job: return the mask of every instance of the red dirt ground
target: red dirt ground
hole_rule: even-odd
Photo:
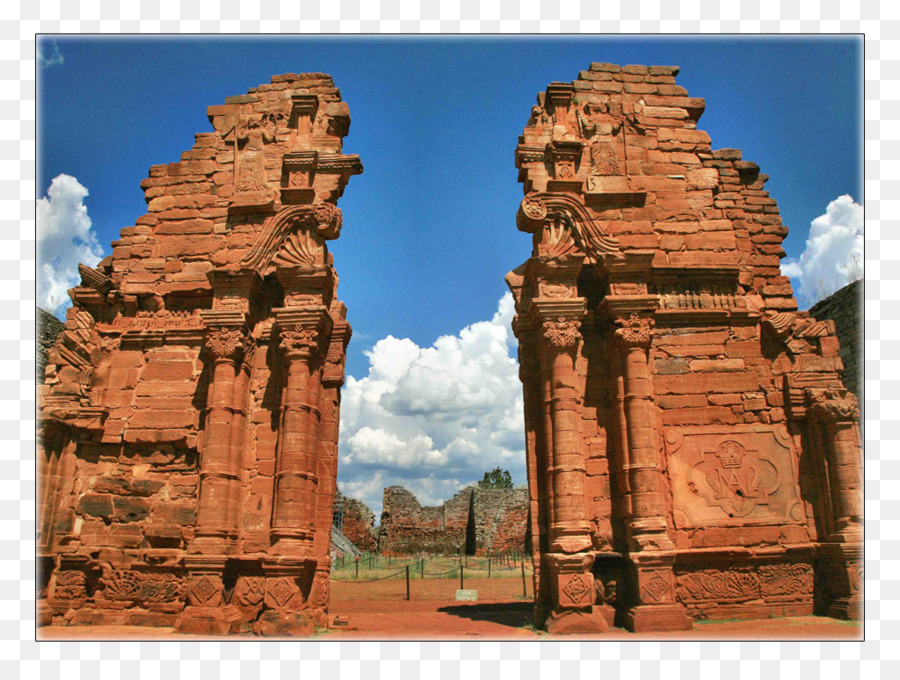
[[[478,602],[455,602],[458,580],[411,580],[411,601],[406,601],[406,582],[402,579],[363,583],[332,582],[330,622],[339,617],[347,622],[347,626],[336,626],[318,636],[321,640],[344,639],[508,639],[549,638],[545,633],[534,630],[531,624],[531,601],[523,598],[521,579],[504,578],[500,579],[467,579],[464,587],[478,591]],[[863,625],[821,617],[810,616],[779,619],[695,623],[692,631],[634,634],[614,627],[608,634],[596,636],[567,636],[561,639],[641,639],[698,640],[734,639],[757,640],[810,639],[858,640],[862,638]],[[172,628],[149,628],[125,626],[53,626],[39,629],[38,639],[199,639],[195,636],[176,634]],[[530,598],[531,584],[529,578],[528,589]]]

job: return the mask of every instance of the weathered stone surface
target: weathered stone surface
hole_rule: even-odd
[[[402,487],[392,486],[385,489],[378,541],[379,550],[393,553],[410,554],[422,551],[432,553],[455,554],[459,550],[468,554],[490,554],[524,550],[528,508],[526,489],[496,489],[468,486],[440,506],[422,507],[415,496]]]
[[[57,565],[43,577],[59,586],[43,598],[86,601],[77,614],[84,623],[174,625],[183,632],[218,634],[249,631],[261,610],[277,606],[279,616],[261,619],[261,634],[310,634],[310,621],[325,620],[331,517],[337,467],[338,407],[346,349],[351,334],[344,305],[336,296],[337,278],[326,242],[338,237],[343,221],[336,203],[350,177],[363,171],[357,156],[342,155],[342,139],[349,128],[349,111],[329,75],[311,73],[276,77],[271,84],[207,109],[213,131],[196,135],[194,146],[172,162],[153,166],[142,184],[149,212],[122,229],[111,254],[94,269],[81,267],[82,283],[71,291],[73,305],[62,328],[43,325],[56,342],[47,348],[40,393],[38,554],[43,565]],[[288,600],[278,588],[241,591],[245,600],[260,599],[240,609],[224,604],[226,562],[230,578],[261,579],[296,584]],[[298,156],[325,163],[300,172],[294,160]],[[98,591],[85,599],[84,584]]]
[[[828,315],[847,320],[849,303],[822,303],[822,314],[799,313],[789,280],[780,274],[786,232],[758,167],[737,149],[710,149],[710,136],[694,127],[706,104],[672,82],[679,69],[593,63],[575,97],[562,83],[551,84],[520,139],[516,164],[526,192],[517,217],[517,228],[534,235],[533,257],[506,277],[516,301],[515,329],[524,397],[537,619],[553,631],[601,632],[604,625],[592,622],[588,609],[613,600],[625,625],[636,631],[689,629],[690,618],[766,616],[817,609],[845,615],[860,611],[860,595],[848,585],[861,566],[861,481],[858,403],[839,381],[841,349]],[[839,584],[813,593],[814,578]]]

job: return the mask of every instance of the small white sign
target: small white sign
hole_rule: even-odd
[[[458,589],[456,592],[456,601],[477,601],[478,597],[478,590],[466,590]]]

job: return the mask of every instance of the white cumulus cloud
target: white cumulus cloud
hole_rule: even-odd
[[[64,58],[55,40],[40,41],[37,47],[37,57],[40,68],[47,68],[64,64]]]
[[[848,195],[842,195],[828,204],[825,214],[813,220],[805,248],[799,259],[787,259],[782,262],[781,269],[783,275],[799,280],[799,297],[810,305],[830,295],[844,286],[863,276],[863,208]]]
[[[73,177],[62,173],[52,180],[46,196],[37,201],[37,252],[38,258],[37,305],[56,314],[68,303],[67,290],[79,283],[80,279],[77,269],[79,263],[94,267],[104,255],[92,227],[92,223],[83,201],[89,191]]]
[[[515,307],[510,293],[505,294],[491,320],[474,323],[462,329],[458,335],[439,337],[431,347],[420,347],[408,339],[382,338],[366,354],[369,360],[369,375],[359,379],[349,376],[342,396],[339,477],[339,484],[344,493],[364,501],[378,517],[381,512],[383,487],[399,483],[415,494],[423,505],[438,504],[458,491],[462,485],[482,480],[483,473],[499,466],[510,471],[516,483],[525,484],[523,404],[516,359],[511,354],[516,345],[510,327]]]

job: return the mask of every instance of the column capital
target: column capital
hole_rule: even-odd
[[[311,306],[299,309],[283,308],[273,310],[276,322],[276,328],[279,334],[280,348],[290,357],[295,355],[299,357],[316,355],[324,345],[323,338],[330,336],[334,323],[326,308],[322,306]]]
[[[856,423],[860,417],[860,412],[857,398],[845,388],[805,388],[807,407],[816,418],[827,423]]]
[[[614,331],[614,336],[618,344],[626,350],[637,349],[648,349],[652,340],[654,321],[647,317],[643,317],[633,311],[628,318],[620,317],[615,319],[615,323],[621,327]]]
[[[222,326],[215,328],[210,328],[205,344],[214,360],[227,360],[236,361],[242,354],[247,342],[245,329]]]
[[[555,321],[548,320],[543,322],[541,336],[546,346],[552,350],[559,351],[575,351],[582,338],[580,330],[581,322],[577,320],[566,320],[565,316],[560,315]]]

